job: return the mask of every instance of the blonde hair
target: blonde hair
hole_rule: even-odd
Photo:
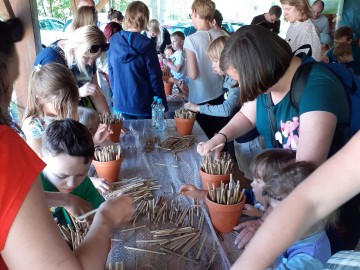
[[[151,19],[148,24],[148,29],[150,30],[146,31],[146,33],[148,38],[152,38],[151,33],[153,32],[157,32],[157,36],[156,34],[157,39],[156,46],[157,50],[159,50],[163,42],[163,28],[161,27],[159,22],[155,19]]]
[[[283,4],[293,6],[299,11],[301,17],[297,20],[300,21],[304,21],[310,18],[311,10],[310,4],[309,4],[308,0],[280,0],[281,4]]]
[[[78,69],[83,73],[87,74],[86,65],[84,62],[84,57],[91,57],[95,59],[101,55],[101,50],[95,53],[90,53],[90,48],[94,45],[102,45],[106,43],[106,38],[101,30],[96,26],[84,26],[75,30],[70,36],[66,43],[64,51],[66,59],[68,63],[68,67],[72,69],[72,66],[77,65]]]
[[[150,13],[148,8],[143,2],[139,1],[135,1],[131,3],[130,3],[127,8],[125,14],[124,20],[122,21],[122,25],[124,30],[128,30],[130,28],[134,28],[140,31],[147,30],[147,26],[149,21],[149,15]]]
[[[192,5],[191,8],[192,11],[194,12],[194,11],[199,15],[200,19],[206,20],[207,21],[211,21],[215,12],[216,6],[214,2],[210,0],[195,0]]]
[[[221,53],[229,37],[224,35],[225,36],[221,36],[215,39],[209,44],[207,52],[207,56],[210,60],[215,62],[220,60]]]
[[[23,120],[34,115],[43,116],[44,114],[43,103],[52,102],[54,103],[54,107],[57,113],[57,119],[70,118],[76,120],[78,119],[77,109],[79,98],[79,93],[76,80],[72,72],[64,65],[56,63],[52,63],[44,66],[39,66],[35,68],[31,75],[28,91],[27,106],[27,110],[24,116]]]
[[[92,6],[83,6],[79,8],[74,15],[74,18],[72,24],[72,31],[74,31],[79,28],[83,26],[89,25],[93,25],[96,26],[98,22],[98,16],[96,11],[94,7]]]
[[[94,110],[90,108],[84,107],[79,106],[77,111],[78,111],[79,118],[79,122],[86,126],[89,130],[94,127],[97,127],[100,123],[100,118],[98,113]]]

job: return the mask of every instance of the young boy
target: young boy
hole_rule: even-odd
[[[72,223],[68,213],[76,217],[97,208],[104,202],[104,198],[98,192],[87,175],[94,153],[94,146],[91,134],[85,126],[75,120],[67,119],[53,121],[46,129],[44,134],[42,148],[43,160],[47,165],[41,174],[42,185],[46,195],[48,206],[54,208],[53,213],[53,217],[57,219],[58,223],[64,225]]]
[[[336,45],[333,51],[333,57],[340,63],[344,64],[347,68],[353,72],[354,72],[354,67],[355,65],[352,53],[352,48],[351,44],[345,43],[341,43],[337,45]]]
[[[177,31],[171,34],[171,43],[172,49],[175,51],[168,60],[166,64],[170,69],[170,71],[175,80],[179,80],[177,81],[185,80],[187,75],[186,70],[186,65],[184,53],[183,48],[185,37],[184,32],[183,34],[181,31]]]
[[[222,88],[223,81],[221,76],[213,73],[211,63],[206,54],[210,42],[216,38],[222,35],[222,32],[212,29],[210,25],[215,9],[215,3],[210,0],[195,0],[191,7],[192,12],[191,16],[192,22],[197,31],[191,35],[187,36],[184,43],[184,47],[186,55],[187,74],[189,78],[189,95],[188,100],[193,103],[200,105],[206,104],[215,105],[222,104],[224,101],[223,89]],[[198,114],[197,117],[197,121],[208,137],[210,138],[224,126],[227,122],[225,118]]]
[[[325,56],[321,59],[321,61],[327,63],[338,62],[336,58],[334,57],[333,53],[336,46],[340,44],[347,44],[351,45],[352,56],[354,61],[353,70],[354,73],[358,76],[360,76],[360,48],[358,44],[354,43],[353,42],[353,32],[351,28],[347,26],[345,26],[338,28],[335,32],[334,37],[334,41],[335,47],[328,51]]]

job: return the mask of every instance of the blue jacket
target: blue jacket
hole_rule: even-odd
[[[113,91],[113,104],[115,110],[120,111],[127,114],[141,116],[151,116],[151,105],[154,96],[161,97],[166,110],[167,110],[166,96],[164,90],[164,85],[162,79],[162,74],[159,63],[156,50],[155,45],[150,39],[140,33],[134,32],[130,32],[122,30],[111,37],[110,42],[110,47],[108,53],[108,58],[110,85]]]

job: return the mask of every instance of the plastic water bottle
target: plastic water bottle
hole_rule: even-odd
[[[162,103],[162,99],[160,98],[157,99],[157,104],[156,109],[157,113],[156,130],[159,131],[159,132],[164,130],[165,128],[165,123],[164,116],[165,108],[163,104]]]
[[[151,104],[152,118],[152,127],[155,128],[157,119],[157,112],[156,108],[157,102],[158,97],[156,96],[154,96],[153,99],[153,103]]]

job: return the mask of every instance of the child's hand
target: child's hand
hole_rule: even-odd
[[[100,178],[90,177],[90,179],[95,187],[96,189],[100,190],[101,193],[105,193],[111,190],[112,186],[111,186],[110,182],[109,182],[105,179],[104,178]]]
[[[100,124],[93,138],[94,145],[98,145],[102,143],[108,138],[111,133],[112,135],[112,130],[105,124]]]
[[[187,100],[189,93],[189,89],[187,85],[186,85],[184,81],[180,81],[177,85],[180,91]]]
[[[242,211],[242,214],[253,217],[262,217],[263,215],[263,213],[257,208],[256,208],[253,206],[249,204],[245,204],[245,205]]]
[[[328,57],[327,56],[323,56],[321,59],[321,62],[325,63],[329,63],[330,61]]]
[[[83,199],[77,196],[71,194],[70,193],[67,201],[67,205],[63,207],[73,216],[76,217],[84,214],[92,210],[93,210],[93,208],[91,204]],[[85,219],[87,221],[91,221],[93,217],[94,216],[90,216]]]
[[[181,186],[179,190],[179,193],[184,196],[196,199],[200,199],[200,200],[204,201],[206,196],[207,192],[206,190],[201,190],[197,188],[191,184],[185,184]]]
[[[246,246],[252,238],[262,223],[262,222],[259,218],[258,220],[254,220],[243,222],[238,225],[234,227],[234,230],[240,231],[239,235],[236,238],[234,244],[240,249],[242,249],[246,247]]]
[[[184,104],[184,108],[188,110],[190,110],[194,112],[199,112],[200,110],[200,106],[196,104],[191,102],[188,102]]]

